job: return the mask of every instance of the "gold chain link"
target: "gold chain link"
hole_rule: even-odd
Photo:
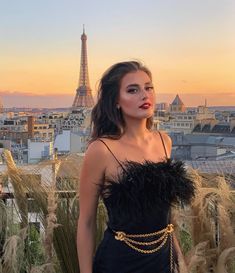
[[[174,226],[171,224],[170,224],[165,228],[163,229],[152,233],[140,234],[124,234],[128,237],[133,238],[138,238],[143,237],[141,238],[155,236],[166,232],[170,227],[170,226]]]
[[[172,273],[173,271],[173,238],[171,237],[173,237],[171,232],[170,237],[170,268]]]
[[[168,236],[167,235],[159,246],[151,250],[144,250],[136,247],[131,244],[127,241],[124,242],[131,247],[133,249],[137,251],[145,254],[149,254],[154,253],[161,249],[165,244],[167,240]]]
[[[125,243],[130,247],[135,250],[141,253],[148,254],[154,253],[158,251],[164,246],[168,239],[169,237],[170,241],[170,268],[172,273],[173,271],[173,243],[172,234],[174,230],[174,228],[173,224],[168,224],[167,227],[161,230],[152,233],[140,234],[126,234],[125,232],[119,231],[114,231],[115,235],[115,239],[118,240],[122,241]],[[154,240],[147,242],[137,241],[129,238],[144,238],[158,235],[162,234],[162,236],[155,240]],[[142,249],[134,245],[150,246],[156,244],[160,243],[159,245],[154,248],[150,250],[148,250]]]
[[[161,237],[156,240],[148,242],[144,242],[132,240],[133,239],[126,238],[126,242],[127,240],[130,244],[131,243],[138,245],[142,245],[146,246],[156,244],[163,240],[166,236],[166,234],[163,234]]]

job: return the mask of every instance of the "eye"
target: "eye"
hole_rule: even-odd
[[[136,88],[132,87],[134,88],[130,88],[126,91],[129,93],[137,93],[138,92],[138,88]]]
[[[154,89],[154,87],[152,86],[149,86],[145,87],[145,90],[148,91],[153,91]]]

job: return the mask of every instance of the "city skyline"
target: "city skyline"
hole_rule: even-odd
[[[2,45],[3,51],[3,64],[0,69],[0,96],[5,107],[17,106],[48,107],[71,107],[78,85],[79,75],[82,27],[84,23],[88,40],[88,64],[91,87],[95,98],[98,81],[102,74],[109,66],[118,61],[137,59],[143,62],[152,70],[154,83],[157,95],[157,102],[166,102],[171,103],[177,93],[179,94],[186,106],[192,106],[203,105],[206,98],[208,106],[222,105],[227,106],[235,105],[235,74],[235,54],[234,50],[235,38],[233,26],[235,21],[232,15],[235,10],[235,3],[231,1],[217,1],[211,0],[190,2],[185,0],[176,1],[126,1],[122,0],[117,3],[111,3],[105,0],[99,3],[75,1],[52,1],[48,2],[44,0],[38,3],[25,0],[11,5],[6,2],[2,4],[0,30],[4,37]]]

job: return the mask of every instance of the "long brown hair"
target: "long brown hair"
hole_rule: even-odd
[[[126,125],[122,114],[122,110],[117,108],[117,104],[119,96],[120,86],[122,78],[128,73],[140,70],[145,72],[150,78],[152,81],[152,75],[149,69],[143,65],[139,62],[135,61],[130,61],[126,62],[122,62],[115,64],[108,69],[103,75],[100,81],[98,89],[98,99],[96,104],[92,110],[91,117],[91,125],[92,129],[91,136],[91,141],[92,141],[100,137],[107,137],[111,138],[118,139],[122,136],[125,130]],[[152,126],[152,117],[147,119],[146,126],[149,130]]]

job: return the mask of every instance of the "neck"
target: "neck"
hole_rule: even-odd
[[[147,128],[146,125],[147,119],[142,119],[144,120],[130,120],[132,121],[126,120],[126,129],[124,135],[125,138],[129,140],[134,141],[138,143],[141,143],[141,141],[146,141],[149,136],[150,132]]]

